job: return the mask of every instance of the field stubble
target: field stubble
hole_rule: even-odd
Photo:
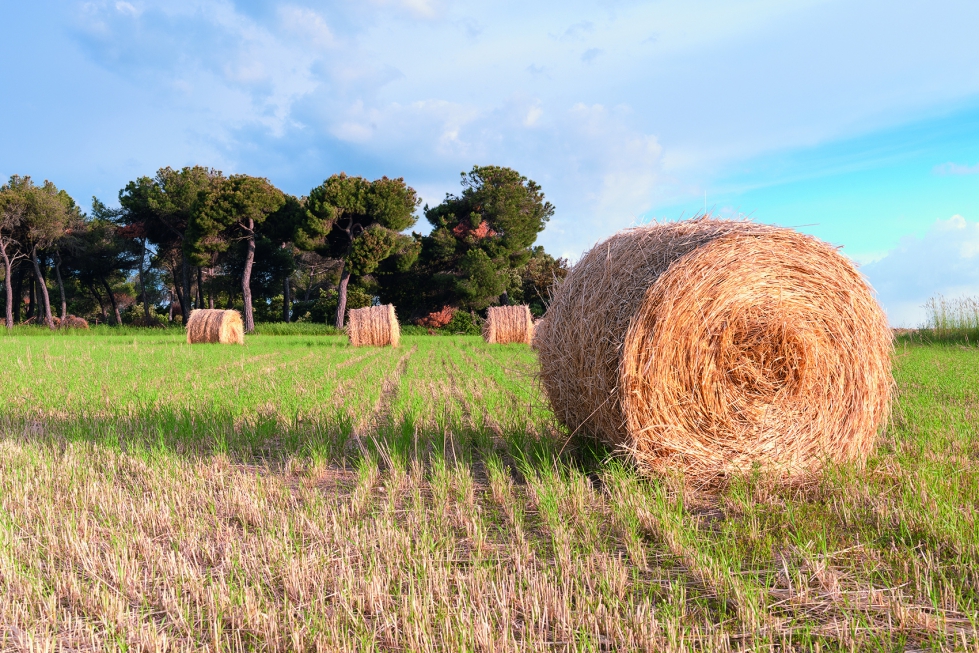
[[[537,650],[976,649],[979,536],[975,510],[979,503],[979,351],[958,347],[900,346],[895,358],[899,395],[892,423],[867,468],[835,467],[816,485],[792,491],[777,490],[758,477],[735,482],[718,495],[695,494],[675,479],[644,480],[624,463],[581,441],[566,442],[532,382],[537,364],[526,346],[487,347],[477,338],[406,337],[399,349],[351,349],[338,336],[252,336],[244,347],[184,346],[178,333],[0,338],[6,369],[0,441],[0,650]]]

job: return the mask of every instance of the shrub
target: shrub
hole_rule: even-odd
[[[481,326],[473,313],[459,310],[455,312],[452,318],[441,330],[445,333],[449,334],[470,335],[481,335]]]

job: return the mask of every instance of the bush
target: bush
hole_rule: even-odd
[[[325,290],[318,290],[319,296],[314,300],[293,302],[292,313],[296,322],[307,322],[333,324],[335,320],[338,302],[338,293],[336,289]],[[348,288],[346,310],[367,307],[373,305],[373,296],[364,290],[352,284]]]
[[[460,310],[455,312],[452,318],[441,330],[444,334],[473,335],[481,335],[481,325],[473,313]]]

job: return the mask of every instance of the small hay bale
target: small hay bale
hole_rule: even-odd
[[[234,310],[204,309],[196,309],[191,312],[187,322],[187,340],[188,344],[209,343],[232,344],[244,344],[243,325],[240,313]]]
[[[62,320],[58,326],[62,329],[67,329],[71,328],[80,329],[89,329],[89,324],[85,319],[69,314]]]
[[[389,346],[397,347],[400,340],[400,328],[393,304],[382,305],[350,310],[347,330],[351,346]]]
[[[482,331],[483,338],[487,343],[496,344],[521,343],[530,344],[533,340],[534,326],[532,315],[527,305],[490,307]]]
[[[879,428],[889,415],[892,341],[886,319],[869,286],[850,261],[829,245],[786,228],[702,218],[690,221],[658,224],[622,231],[586,252],[558,287],[533,343],[540,358],[542,384],[557,417],[572,431],[586,433],[630,453],[646,472],[680,471],[694,484],[706,485],[757,466],[785,481],[818,472],[825,461],[863,461],[872,449]]]

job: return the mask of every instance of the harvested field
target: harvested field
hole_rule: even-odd
[[[974,650],[979,622],[979,349],[897,343],[895,417],[864,469],[836,464],[813,486],[784,492],[756,477],[737,481],[717,495],[697,494],[672,478],[648,478],[559,430],[534,383],[536,359],[531,349],[490,347],[477,337],[404,337],[399,348],[350,348],[344,336],[252,336],[242,347],[187,347],[180,332],[44,334],[24,329],[0,338],[0,350],[8,365],[0,423],[0,650],[323,650],[517,650]]]

